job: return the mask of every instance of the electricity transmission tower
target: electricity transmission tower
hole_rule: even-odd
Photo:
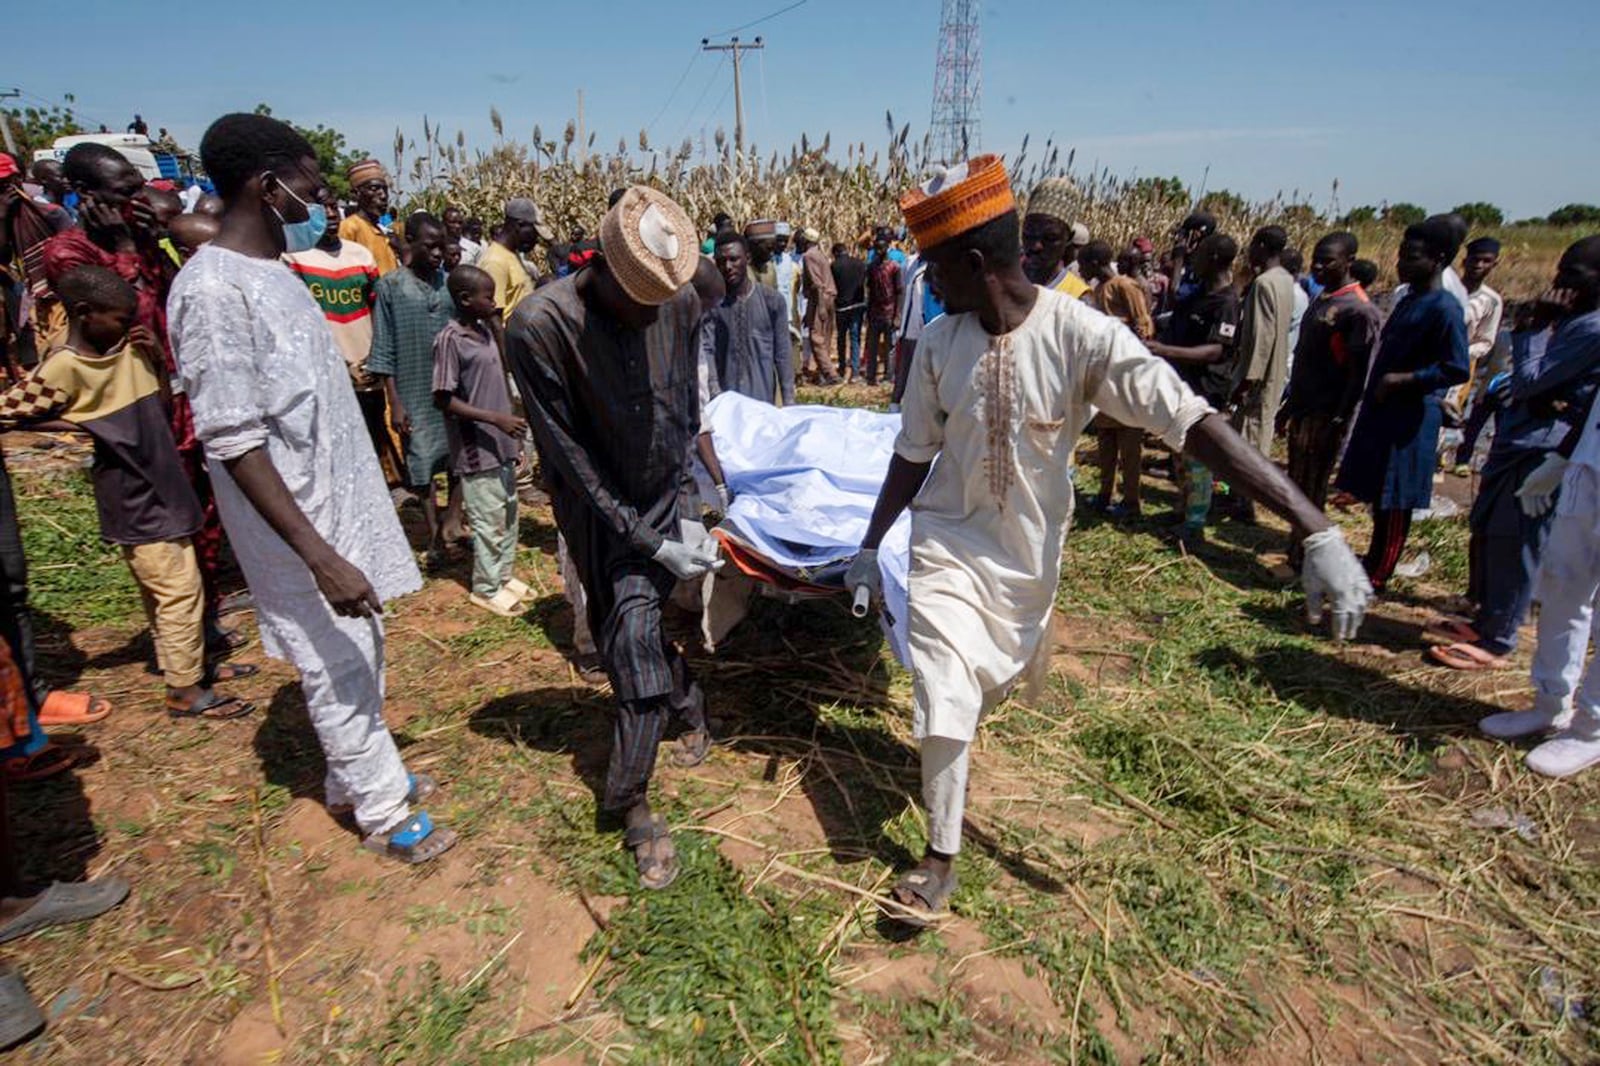
[[[979,151],[981,146],[981,45],[979,25],[979,0],[943,0],[931,122],[932,155],[935,161],[949,164],[960,161]]]

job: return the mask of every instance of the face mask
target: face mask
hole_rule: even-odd
[[[292,223],[285,220],[277,208],[272,208],[282,227],[286,251],[291,253],[307,251],[315,247],[328,229],[326,211],[322,204],[308,204],[280,181],[280,186],[286,194],[307,209],[308,216],[306,220]]]

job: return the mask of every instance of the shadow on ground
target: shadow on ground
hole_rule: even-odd
[[[1247,686],[1266,686],[1278,699],[1296,702],[1311,711],[1384,726],[1416,747],[1432,747],[1442,735],[1477,736],[1476,723],[1482,718],[1505,708],[1479,699],[1413,686],[1396,679],[1394,669],[1353,663],[1333,653],[1292,645],[1278,645],[1247,655],[1220,643],[1200,651],[1195,658],[1198,664],[1211,673],[1232,674]]]

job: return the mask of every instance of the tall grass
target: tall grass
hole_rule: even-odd
[[[862,240],[875,224],[899,224],[898,196],[932,170],[929,139],[910,140],[910,127],[885,114],[886,142],[878,149],[859,142],[836,146],[828,133],[817,143],[806,136],[786,150],[764,154],[753,145],[740,157],[722,130],[698,146],[687,139],[675,146],[657,145],[641,129],[633,144],[620,139],[611,151],[594,151],[594,134],[581,146],[576,143],[576,125],[569,120],[558,140],[549,140],[538,126],[528,144],[506,137],[498,111],[490,110],[496,141],[487,149],[469,147],[463,134],[448,139],[424,117],[420,142],[396,130],[394,164],[413,208],[439,210],[452,203],[485,220],[497,220],[508,197],[533,197],[562,237],[577,225],[594,234],[612,190],[631,184],[650,184],[673,196],[704,229],[721,210],[740,220],[768,217],[817,228],[826,243]],[[1080,218],[1096,237],[1120,249],[1137,236],[1148,236],[1159,246],[1194,204],[1154,184],[1077,168],[1074,150],[1048,140],[1036,150],[1026,136],[1017,151],[1004,156],[1020,201],[1035,183],[1047,177],[1067,177],[1078,190]],[[1206,199],[1222,230],[1243,239],[1261,225],[1281,224],[1307,256],[1316,239],[1336,228],[1338,183],[1333,181],[1326,208],[1315,207],[1301,189],[1253,203],[1228,193]],[[1562,249],[1596,227],[1507,226],[1474,232],[1499,237],[1505,249],[1496,283],[1509,298],[1531,296],[1547,286]],[[1355,227],[1363,257],[1375,260],[1383,271],[1380,287],[1391,286],[1400,228],[1374,223]]]

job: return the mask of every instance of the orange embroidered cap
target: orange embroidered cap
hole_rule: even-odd
[[[927,182],[901,196],[899,204],[908,226],[919,247],[925,250],[1016,210],[1016,202],[1004,165],[997,155],[985,154],[946,169]]]

